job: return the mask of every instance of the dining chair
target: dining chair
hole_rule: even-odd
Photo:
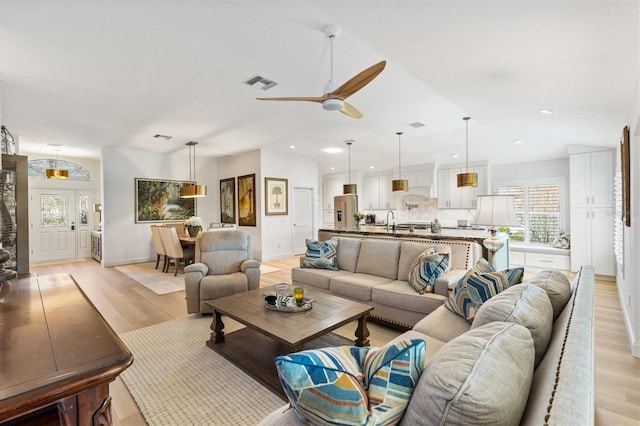
[[[164,245],[161,238],[159,230],[162,226],[156,225],[151,225],[151,230],[152,238],[155,248],[157,254],[157,258],[156,262],[155,269],[157,269],[159,265],[160,258],[163,257],[163,266],[162,271],[164,272],[166,268],[167,261],[166,252]]]
[[[180,263],[182,262],[185,266],[194,259],[194,248],[182,246],[175,227],[159,227],[160,235],[166,251],[167,265],[164,272],[168,272],[171,265],[171,261],[173,261],[175,265],[175,271],[174,276],[177,275]]]

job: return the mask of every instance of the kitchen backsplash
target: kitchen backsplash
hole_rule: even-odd
[[[438,218],[442,226],[449,227],[456,227],[459,219],[464,219],[472,222],[475,215],[475,210],[459,209],[447,209],[439,210],[437,207],[437,198],[428,198],[420,195],[412,194],[402,196],[400,203],[400,208],[391,210],[394,212],[396,223],[430,223],[434,218]],[[386,211],[382,210],[364,210],[365,213],[376,213],[376,223],[385,223],[386,219]]]

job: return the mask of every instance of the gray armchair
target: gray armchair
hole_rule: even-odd
[[[202,233],[195,253],[196,263],[185,267],[185,285],[187,308],[188,313],[209,313],[213,311],[205,302],[238,293],[259,288],[260,280],[260,262],[252,260],[251,237],[242,230],[229,230],[227,231],[210,231]]]

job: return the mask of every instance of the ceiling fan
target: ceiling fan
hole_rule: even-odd
[[[324,91],[324,95],[317,97],[285,97],[263,98],[257,98],[258,100],[281,101],[303,101],[321,103],[324,110],[334,111],[338,110],[344,114],[354,118],[360,118],[363,116],[361,112],[345,100],[365,86],[381,73],[387,63],[384,60],[362,71],[340,86],[336,88],[337,84],[334,78],[333,67],[333,40],[338,34],[338,27],[333,24],[324,27],[323,32],[330,38],[331,54],[331,73],[329,82],[325,86]]]

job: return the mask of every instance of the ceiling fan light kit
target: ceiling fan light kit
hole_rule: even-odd
[[[466,172],[464,173],[457,174],[457,187],[477,187],[478,183],[478,177],[477,173],[469,172],[468,137],[468,123],[471,117],[462,117],[466,124]]]
[[[189,148],[189,180],[194,183],[186,186],[185,186],[180,189],[180,198],[198,198],[207,196],[207,188],[205,185],[201,185],[197,184],[196,180],[195,171],[195,146],[198,142],[191,141],[186,144]],[[192,173],[192,163],[193,165],[193,176]]]
[[[366,69],[357,74],[345,83],[338,87],[334,78],[334,67],[333,42],[339,32],[339,28],[333,24],[323,26],[323,31],[330,41],[330,78],[327,84],[326,83],[323,96],[311,97],[287,97],[255,98],[259,100],[278,101],[299,101],[321,103],[324,110],[331,111],[339,111],[348,116],[354,118],[362,118],[363,116],[359,110],[345,101],[350,96],[360,90],[380,74],[386,65],[386,61],[381,61]]]
[[[398,137],[399,153],[398,157],[399,159],[398,176],[400,178],[396,180],[392,180],[392,192],[407,192],[409,189],[409,183],[407,179],[402,179],[401,172],[401,138],[402,132],[397,132]]]

